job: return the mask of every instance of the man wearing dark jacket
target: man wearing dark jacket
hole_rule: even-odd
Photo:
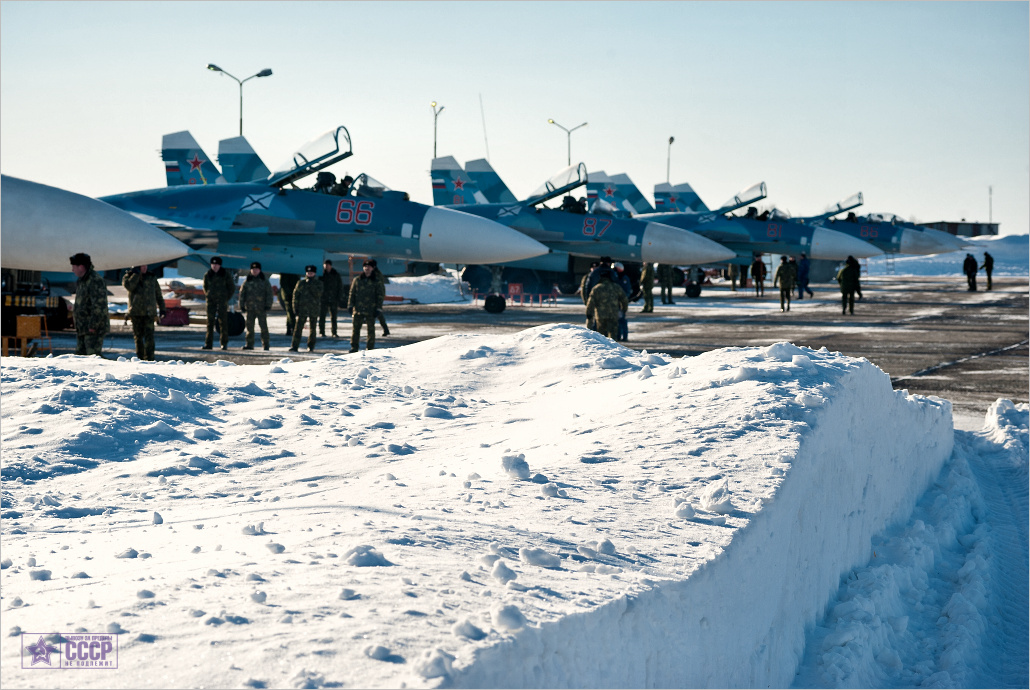
[[[966,257],[963,263],[963,271],[967,277],[968,291],[976,291],[976,276],[978,268],[975,258],[971,254],[967,253]]]
[[[980,268],[984,269],[986,273],[987,283],[986,291],[992,290],[992,276],[994,260],[992,255],[985,251],[984,254],[984,261]]]
[[[77,279],[73,316],[76,332],[76,355],[96,355],[101,356],[104,338],[110,329],[106,286],[102,277],[94,270],[90,255],[81,252],[70,257],[71,268]]]
[[[244,350],[254,350],[255,332],[255,320],[260,328],[262,345],[264,350],[269,350],[270,343],[267,322],[267,311],[273,306],[273,291],[270,283],[263,272],[260,262],[252,262],[249,274],[240,290],[240,309],[246,313],[246,332]]]
[[[854,300],[856,292],[861,300],[862,295],[860,285],[860,266],[857,260],[852,256],[848,256],[844,265],[837,273],[836,278],[840,286],[842,294],[842,314],[847,314],[850,309],[850,314],[854,315]]]
[[[321,300],[319,320],[319,334],[325,338],[326,311],[328,310],[331,316],[331,337],[337,337],[337,317],[340,299],[344,288],[341,276],[334,268],[331,260],[325,259],[323,266],[323,272],[321,279],[323,288]]]
[[[123,287],[127,290],[129,298],[129,308],[128,313],[132,326],[137,355],[140,360],[153,361],[155,350],[155,321],[159,315],[163,317],[165,313],[165,303],[156,276],[148,271],[148,265],[142,265],[126,272],[122,280]]]
[[[228,350],[229,336],[228,303],[235,293],[236,287],[234,278],[222,266],[222,257],[214,256],[210,262],[210,269],[205,275],[203,284],[206,301],[206,312],[207,320],[205,341],[203,349],[213,349],[213,337],[216,319],[219,326],[221,350]]]
[[[374,325],[377,309],[381,307],[385,294],[385,288],[383,283],[374,276],[378,263],[373,259],[365,259],[362,273],[352,280],[350,289],[348,302],[352,317],[352,328],[350,352],[357,352],[359,348],[361,328],[363,324],[367,324],[367,350],[375,349],[375,332]]]

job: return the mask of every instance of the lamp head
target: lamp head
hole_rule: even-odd
[[[254,76],[260,77],[264,77],[271,76],[273,73],[271,69],[267,68],[262,70]]]
[[[221,68],[214,64],[209,63],[207,66],[207,69],[217,72],[221,72],[223,71]]]

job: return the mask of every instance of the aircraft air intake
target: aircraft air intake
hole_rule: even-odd
[[[646,225],[641,244],[641,257],[643,261],[682,265],[712,263],[726,260],[736,256],[735,252],[716,242],[689,231],[650,221]]]
[[[487,219],[452,209],[432,207],[427,210],[420,229],[420,252],[422,261],[467,264],[485,264],[500,263],[530,258],[548,253],[548,247],[517,231]]]

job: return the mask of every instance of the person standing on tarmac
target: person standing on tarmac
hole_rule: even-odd
[[[814,293],[809,288],[810,261],[807,256],[803,251],[797,263],[798,285],[799,300],[804,298],[804,292],[808,292],[809,298],[814,297]]]
[[[632,283],[625,271],[624,265],[620,262],[616,262],[613,266],[615,273],[614,281],[624,292],[628,300],[632,293]],[[619,311],[618,330],[618,341],[623,342],[628,340],[628,322],[626,317],[628,309],[628,301],[626,307]]]
[[[321,300],[319,319],[319,333],[322,338],[326,336],[325,327],[327,309],[331,317],[331,334],[333,338],[337,338],[337,319],[339,303],[344,288],[341,276],[334,268],[331,260],[325,259],[323,266],[323,274],[321,278],[323,290]]]
[[[222,266],[222,257],[214,256],[210,261],[210,270],[205,274],[203,285],[206,301],[206,313],[207,319],[205,343],[202,349],[213,349],[213,337],[216,319],[219,326],[221,350],[228,350],[229,332],[228,303],[235,293],[236,287],[235,280]]]
[[[77,279],[73,316],[76,332],[76,355],[96,355],[101,356],[104,338],[110,329],[110,319],[108,311],[107,289],[103,279],[93,268],[90,255],[80,252],[70,257],[71,268]]]
[[[644,300],[644,305],[640,313],[653,313],[653,291],[655,275],[654,270],[654,264],[651,262],[644,262],[640,278],[640,285]]]
[[[244,350],[253,350],[255,337],[255,319],[260,328],[263,350],[269,350],[269,335],[267,323],[267,311],[273,306],[273,292],[270,283],[262,270],[260,262],[252,262],[250,266],[250,272],[240,290],[240,306],[246,315],[246,332]]]
[[[662,304],[674,304],[673,297],[673,266],[668,264],[664,264],[658,263],[656,272],[660,287],[660,293]]]
[[[980,267],[986,271],[987,285],[986,290],[992,290],[992,276],[994,260],[992,255],[985,251],[984,254],[984,263]]]
[[[781,312],[790,311],[790,303],[796,280],[796,265],[789,261],[786,256],[781,256],[781,262],[776,271],[774,278],[774,283],[773,288],[779,286],[780,294],[780,298]]]
[[[305,322],[309,323],[308,351],[313,353],[316,343],[316,337],[317,321],[321,304],[322,284],[317,275],[317,267],[313,265],[307,265],[305,271],[305,277],[298,284],[293,295],[293,306],[296,316],[296,322],[294,327],[290,352],[298,352],[300,342]]]
[[[362,273],[352,280],[348,303],[352,316],[351,353],[357,352],[359,348],[361,328],[362,324],[367,324],[367,333],[366,350],[374,349],[375,343],[375,331],[374,326],[376,309],[381,306],[385,295],[385,288],[382,282],[375,279],[374,272],[378,266],[374,259],[366,259],[363,264]]]
[[[976,291],[977,289],[976,285],[977,263],[974,257],[968,252],[963,263],[963,271],[967,277],[968,291]]]
[[[757,253],[751,265],[751,276],[755,283],[756,297],[760,297],[764,296],[764,281],[767,274],[767,270],[763,261],[761,253]]]
[[[390,332],[385,318],[385,314],[383,309],[383,305],[385,298],[385,285],[389,283],[389,280],[376,266],[373,272],[375,279],[382,284],[382,290],[375,316],[379,322],[382,328],[382,337],[388,337]]]
[[[122,285],[128,291],[129,305],[128,315],[131,320],[137,356],[142,361],[153,361],[155,350],[155,319],[165,316],[165,303],[155,274],[148,272],[148,265],[142,265],[129,270],[123,276]]]
[[[619,315],[628,309],[628,300],[624,291],[620,286],[612,281],[612,275],[610,271],[605,271],[600,276],[598,282],[591,291],[586,306],[586,316],[588,327],[591,323],[595,324],[592,329],[614,340],[618,339]]]
[[[860,266],[855,257],[849,255],[844,265],[836,275],[837,282],[839,283],[842,295],[842,314],[847,314],[850,309],[850,314],[854,315],[854,309],[855,293],[861,300],[862,294],[860,284]]]
[[[286,335],[291,337],[295,325],[296,317],[293,307],[293,297],[294,291],[300,279],[300,275],[289,273],[280,273],[280,284],[278,298],[282,307],[286,312],[287,317],[286,324]]]

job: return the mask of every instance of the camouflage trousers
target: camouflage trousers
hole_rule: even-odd
[[[789,312],[793,288],[786,288],[780,287],[780,302],[781,310],[785,309]]]
[[[210,349],[213,344],[213,339],[216,319],[218,321],[220,341],[221,346],[227,347],[229,340],[228,307],[227,303],[214,304],[209,302],[206,307],[206,314],[207,320],[205,342],[204,347]]]
[[[135,344],[137,356],[140,360],[149,361],[153,361],[155,352],[155,324],[154,317],[142,316],[130,316]]]
[[[267,323],[267,316],[265,312],[258,312],[251,310],[246,312],[246,327],[245,346],[249,348],[253,348],[255,339],[255,319],[261,331],[261,341],[264,349],[268,349],[269,345],[269,335]]]
[[[352,319],[351,352],[357,352],[359,347],[361,328],[364,323],[367,327],[367,342],[366,349],[370,350],[375,348],[375,331],[374,326],[376,319],[375,313],[367,314],[363,314],[359,312],[355,312]]]
[[[76,355],[102,355],[102,349],[104,341],[104,334],[76,333]]]
[[[642,293],[644,300],[644,304],[642,312],[653,312],[654,301],[653,294],[653,287],[645,287],[642,289]]]
[[[321,336],[325,336],[326,311],[328,311],[331,317],[331,336],[337,337],[338,302],[335,301],[331,303],[323,303],[320,308],[319,325],[319,332]]]
[[[598,318],[595,323],[594,330],[613,340],[617,340],[619,335],[619,320],[617,316],[613,318]]]
[[[313,312],[298,311],[296,314],[296,319],[293,331],[291,349],[298,349],[301,339],[303,330],[306,322],[309,322],[309,332],[307,346],[309,351],[313,351],[316,344],[316,328],[317,314]]]

